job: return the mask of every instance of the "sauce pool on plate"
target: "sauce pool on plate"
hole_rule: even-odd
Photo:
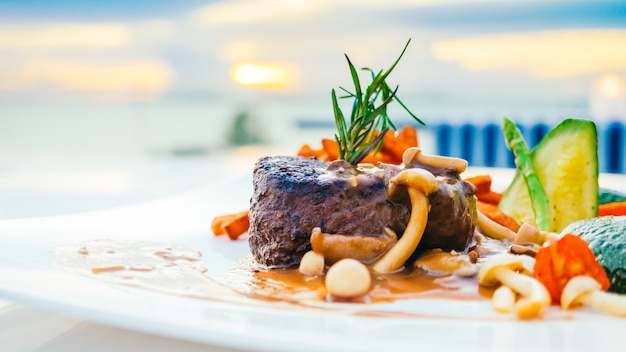
[[[220,301],[274,307],[278,304],[291,308],[343,310],[341,306],[333,303],[353,303],[355,308],[360,304],[373,304],[367,311],[375,310],[377,305],[401,300],[424,299],[432,298],[459,301],[486,301],[492,296],[492,290],[478,287],[475,277],[466,277],[452,274],[454,268],[442,268],[441,263],[449,261],[450,254],[446,252],[433,253],[417,261],[418,266],[406,268],[398,272],[382,275],[371,272],[372,282],[370,292],[364,296],[353,299],[340,299],[331,297],[326,293],[323,276],[304,276],[296,269],[267,270],[257,265],[250,256],[243,258],[236,266],[212,279],[207,274],[207,269],[200,264],[202,253],[195,249],[184,246],[143,241],[103,240],[93,240],[75,245],[57,246],[52,249],[57,255],[55,265],[61,269],[113,284],[135,287],[168,294]]]

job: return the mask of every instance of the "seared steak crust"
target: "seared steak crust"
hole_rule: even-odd
[[[252,255],[258,263],[271,267],[288,267],[297,265],[304,254],[311,249],[310,236],[312,228],[319,226],[324,233],[359,234],[374,236],[381,235],[385,227],[389,227],[401,236],[409,220],[411,205],[408,199],[393,201],[388,198],[384,178],[362,173],[356,186],[352,177],[329,177],[327,170],[329,163],[300,157],[281,156],[277,157],[265,157],[258,160],[254,168],[253,179],[254,189],[250,204],[249,243]],[[475,209],[463,196],[449,196],[450,189],[443,177],[439,191],[430,196],[431,208],[428,225],[420,248],[440,248],[462,250],[468,245],[474,229]],[[455,219],[458,213],[468,215],[466,219]],[[473,188],[469,197],[473,200]]]
[[[349,178],[319,178],[325,173],[329,163],[311,159],[287,156],[285,157],[263,157],[257,163],[253,173],[254,190],[250,206],[250,218],[249,241],[251,251],[256,261],[270,267],[285,267],[297,265],[301,257],[311,248],[309,240],[312,228],[320,227],[323,232],[330,233],[376,235],[382,234],[386,225],[401,234],[410,216],[409,210],[405,205],[391,202],[387,197],[383,178],[368,177],[368,182],[357,187],[350,185]]]
[[[463,250],[469,246],[474,232],[476,220],[476,202],[474,195],[476,190],[473,184],[466,181],[446,176],[444,177],[440,176],[438,179],[438,186],[439,190],[429,196],[429,202],[431,209],[423,237],[418,247],[419,250],[424,249],[440,248],[446,251],[455,250],[459,251]]]

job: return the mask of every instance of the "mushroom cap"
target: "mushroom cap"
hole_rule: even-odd
[[[495,269],[504,267],[516,272],[521,272],[527,274],[532,273],[533,262],[534,262],[533,258],[523,255],[516,255],[508,253],[491,257],[482,264],[478,274],[479,284],[485,286],[494,286],[500,283],[498,279],[495,276]]]
[[[411,147],[407,149],[406,149],[402,157],[403,163],[406,165],[410,165],[413,161],[417,161],[417,160],[422,152],[421,148],[417,147]]]
[[[601,289],[601,284],[591,277],[587,276],[577,276],[570,279],[564,288],[562,292],[560,301],[562,309],[566,310],[572,305],[576,304],[579,299],[584,295],[591,292]]]
[[[430,172],[424,169],[418,168],[412,168],[403,170],[389,181],[388,194],[391,197],[395,197],[406,192],[406,188],[413,188],[421,191],[426,196],[438,190],[438,184],[434,175]],[[397,187],[402,186],[404,187]]]
[[[403,163],[406,168],[425,168],[431,170],[441,170],[448,169],[448,171],[454,170],[456,174],[464,172],[467,169],[468,161],[464,159],[453,157],[437,155],[425,155],[420,147],[409,147],[403,154],[402,159]],[[437,174],[440,172],[433,172]]]

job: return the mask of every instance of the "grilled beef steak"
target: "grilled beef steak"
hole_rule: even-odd
[[[381,169],[357,170],[342,162],[329,163],[300,157],[282,156],[261,158],[255,165],[253,176],[254,190],[250,205],[249,243],[252,255],[258,263],[271,267],[289,267],[297,265],[304,254],[311,249],[310,242],[311,229],[319,226],[324,233],[357,234],[376,236],[382,235],[386,226],[401,236],[409,220],[411,205],[408,198],[393,201],[388,198],[385,184],[387,176],[398,171],[396,166]],[[418,249],[435,248],[462,250],[466,248],[474,231],[476,214],[473,195],[475,190],[470,184],[448,175],[438,176],[439,190],[429,197],[431,207],[428,224]]]

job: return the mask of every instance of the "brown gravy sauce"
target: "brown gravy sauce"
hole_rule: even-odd
[[[370,291],[367,296],[354,300],[359,303],[363,301],[372,303],[389,302],[401,299],[438,298],[473,300],[485,299],[492,295],[487,291],[477,290],[476,278],[465,278],[449,275],[439,277],[430,275],[422,270],[406,268],[398,273],[380,275],[372,274],[373,279]],[[288,292],[297,292],[305,290],[316,293],[316,297],[321,300],[337,300],[325,294],[324,277],[304,277],[296,268],[287,270],[274,270],[257,272],[254,277],[258,282],[257,286],[266,291],[281,290]]]
[[[207,269],[197,264],[202,258],[201,252],[184,246],[137,241],[95,240],[75,245],[59,246],[52,249],[57,255],[55,265],[61,269],[111,283],[151,290],[169,294],[241,304],[294,309],[322,309],[351,315],[445,318],[450,316],[426,315],[385,308],[377,309],[370,305],[364,310],[354,309],[346,310],[339,306],[334,307],[332,302],[353,303],[352,308],[364,303],[381,304],[399,300],[435,298],[440,299],[482,301],[490,299],[493,291],[479,286],[476,277],[464,277],[443,273],[436,267],[441,258],[430,259],[433,263],[427,262],[418,268],[407,268],[397,273],[373,276],[371,291],[366,296],[351,300],[338,300],[326,295],[323,277],[302,275],[297,269],[263,269],[254,263],[251,257],[245,257],[233,268],[223,273],[214,280],[207,276]],[[496,241],[491,249],[494,253],[500,251]],[[422,268],[436,268],[429,271]],[[450,255],[442,252],[441,256]],[[486,319],[490,312],[485,312]]]
[[[57,254],[55,265],[64,270],[95,278],[107,282],[145,288],[162,292],[201,297],[214,290],[219,286],[205,276],[207,269],[196,264],[203,257],[198,250],[176,245],[134,241],[93,240],[76,245],[60,246],[51,249]]]
[[[309,301],[331,301],[362,303],[377,303],[392,302],[398,300],[432,298],[462,300],[487,300],[492,296],[493,289],[481,287],[477,283],[477,277],[464,277],[455,275],[450,272],[434,271],[427,271],[420,268],[407,267],[398,272],[390,274],[379,274],[371,272],[372,280],[370,291],[366,296],[353,299],[337,299],[326,294],[323,276],[304,276],[296,269],[276,269],[272,270],[261,268],[254,264],[249,257],[236,267],[221,276],[220,281],[239,292],[261,296],[300,302]],[[433,256],[421,265],[429,268],[436,267],[452,256],[442,251],[440,255]]]

